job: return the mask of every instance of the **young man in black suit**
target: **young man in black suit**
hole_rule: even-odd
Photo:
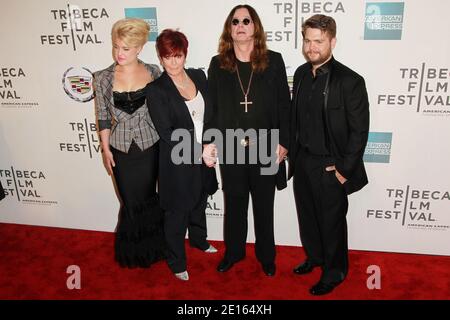
[[[330,292],[345,279],[348,271],[348,248],[346,215],[348,208],[348,195],[359,190],[368,183],[363,161],[364,150],[367,142],[369,127],[369,104],[364,79],[358,74],[334,59],[332,52],[336,43],[336,23],[332,17],[318,14],[307,19],[302,25],[303,45],[303,54],[307,62],[296,70],[294,78],[289,156],[289,178],[294,176],[294,192],[300,229],[300,235],[307,257],[305,261],[294,269],[295,274],[307,274],[320,265],[322,269],[321,280],[310,289],[312,295],[322,295]]]

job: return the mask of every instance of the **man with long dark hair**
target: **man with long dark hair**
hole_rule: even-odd
[[[224,235],[226,250],[224,257],[216,269],[220,272],[227,272],[237,261],[244,259],[248,225],[247,214],[250,193],[252,198],[256,242],[255,244],[256,256],[260,263],[265,274],[272,277],[275,273],[274,206],[275,187],[282,188],[286,187],[286,172],[284,160],[289,142],[289,119],[290,100],[285,67],[281,54],[268,50],[266,44],[266,38],[262,24],[255,10],[250,5],[238,5],[232,9],[225,21],[219,45],[219,54],[212,58],[208,72],[208,85],[215,117],[208,127],[217,129],[225,136],[227,130],[254,130],[255,136],[250,135],[236,141],[225,141],[220,165],[225,206]],[[270,152],[280,165],[273,174],[264,174],[263,170],[264,164],[258,159],[255,164],[250,160],[249,149],[266,147],[270,134],[279,134],[279,140]],[[225,155],[242,150],[245,160],[240,165],[236,158]]]

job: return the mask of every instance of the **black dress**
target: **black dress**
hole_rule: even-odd
[[[142,151],[133,140],[127,154],[110,146],[116,166],[112,168],[118,192],[122,202],[115,238],[115,259],[123,267],[148,267],[153,263],[165,258],[165,245],[163,229],[163,219],[164,213],[160,207],[156,188],[158,168],[159,142],[148,148]],[[145,107],[146,93],[145,88],[137,91],[131,92],[113,92],[115,106],[125,112],[131,114],[141,107]]]

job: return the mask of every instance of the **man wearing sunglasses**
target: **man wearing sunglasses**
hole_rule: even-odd
[[[275,258],[274,223],[274,206],[275,188],[282,189],[286,187],[286,170],[284,161],[289,141],[289,120],[290,98],[285,67],[281,54],[268,50],[264,30],[256,11],[250,5],[238,5],[231,10],[225,22],[219,45],[219,54],[212,58],[208,72],[208,86],[214,110],[214,118],[207,127],[217,129],[226,137],[226,130],[242,130],[246,132],[253,130],[257,135],[240,139],[236,144],[232,141],[225,141],[220,165],[225,206],[224,237],[226,251],[216,270],[226,272],[232,268],[235,263],[245,258],[248,226],[247,215],[250,194],[252,199],[255,234],[255,246],[256,256],[262,267],[263,272],[268,276],[274,276],[276,271]],[[259,148],[274,136],[268,137],[273,132],[279,133],[279,139],[269,151],[275,165],[274,174],[265,174],[262,161],[252,162],[249,156],[250,148]],[[235,156],[231,161],[225,154],[235,154],[243,150],[245,163],[239,163]],[[264,131],[270,134],[259,134]]]
[[[289,177],[294,177],[293,183],[302,244],[308,258],[294,269],[295,274],[305,274],[320,266],[322,270],[320,281],[309,290],[312,295],[322,295],[330,292],[345,279],[348,271],[348,252],[346,215],[348,207],[347,195],[359,190],[368,183],[363,161],[364,150],[367,142],[369,127],[369,104],[364,79],[358,74],[334,59],[332,53],[336,43],[336,24],[333,18],[325,15],[313,15],[302,24],[303,46],[303,54],[307,62],[297,69],[294,76],[293,98],[291,120],[291,139],[289,163]]]

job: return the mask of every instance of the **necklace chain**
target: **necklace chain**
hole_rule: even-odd
[[[241,80],[238,66],[236,66],[236,69],[240,86],[241,89],[244,96],[244,101],[243,101],[239,103],[245,107],[244,111],[245,111],[246,114],[248,111],[248,105],[252,105],[253,103],[252,101],[248,101],[248,95],[251,85],[253,74],[253,68],[249,79],[247,90],[245,92],[243,86],[243,85]]]
[[[251,72],[249,81],[248,86],[246,91],[244,91],[243,85],[241,80],[238,66],[236,66],[237,73],[240,86],[240,87],[245,98],[247,97],[249,92],[252,80],[253,74],[253,67]]]
[[[188,79],[186,73],[187,72],[183,72],[184,74],[184,78],[181,83],[177,83],[174,79],[172,79],[175,85],[180,88],[183,89],[185,89],[188,83]]]

